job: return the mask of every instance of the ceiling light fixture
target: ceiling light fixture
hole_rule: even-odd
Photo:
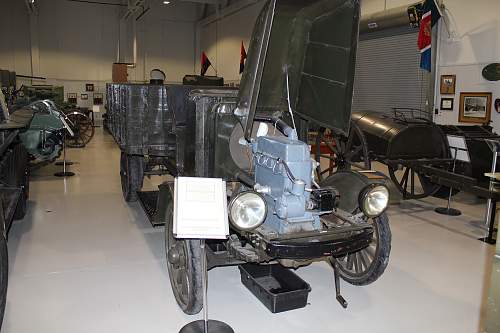
[[[170,1],[163,1],[163,4],[166,5],[170,4]]]

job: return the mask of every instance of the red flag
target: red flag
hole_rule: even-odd
[[[240,63],[239,74],[242,74],[244,70],[245,60],[247,58],[247,54],[244,46],[243,41],[241,42],[240,57]]]
[[[211,63],[207,56],[206,55],[204,51],[202,52],[201,61],[201,76],[204,76],[206,72],[211,65]]]

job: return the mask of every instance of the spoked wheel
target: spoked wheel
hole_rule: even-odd
[[[165,244],[167,264],[168,271],[172,289],[177,302],[180,308],[187,314],[193,315],[199,313],[203,307],[202,270],[202,260],[199,240],[191,240],[177,239],[174,237],[172,229],[173,225],[173,204],[171,200],[167,208],[167,220],[165,226]]]
[[[403,199],[421,199],[432,195],[440,189],[440,185],[432,183],[429,177],[420,173],[415,171],[411,166],[405,166],[399,171],[396,166],[388,165],[388,169],[390,177],[396,187],[403,196]]]
[[[347,282],[354,285],[367,285],[376,281],[383,273],[388,265],[391,248],[391,232],[387,215],[385,213],[376,218],[367,220],[372,223],[374,227],[373,239],[369,246],[357,252],[347,254],[346,256],[330,259],[332,262],[337,260],[340,276]]]
[[[74,137],[68,136],[66,141],[67,147],[77,148],[81,148],[85,146],[91,140],[94,135],[95,130],[92,121],[89,117],[84,114],[80,112],[72,112],[66,115],[66,116],[69,121],[74,132]]]
[[[353,122],[351,122],[349,135],[348,137],[335,135],[329,130],[324,128],[320,128],[316,137],[316,142],[315,153],[316,161],[320,162],[321,158],[326,158],[330,160],[329,166],[325,170],[321,169],[321,164],[319,162],[317,172],[321,181],[325,175],[328,176],[339,170],[347,170],[351,169],[366,170],[371,169],[371,165],[368,148],[364,134],[358,126]]]
[[[120,162],[120,172],[122,191],[123,196],[126,202],[130,202],[137,201],[138,197],[137,195],[137,191],[140,191],[143,185],[143,167],[143,156],[129,155],[123,152],[122,151]]]

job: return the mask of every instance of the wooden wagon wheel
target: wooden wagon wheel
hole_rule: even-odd
[[[398,173],[398,167],[394,165],[388,165],[388,169],[390,177],[396,187],[403,196],[403,199],[421,199],[432,195],[438,191],[441,186],[431,182],[429,177],[419,172],[415,171],[414,167],[410,166],[403,166],[402,170]]]
[[[75,148],[82,148],[91,140],[94,135],[94,127],[91,119],[83,113],[74,111],[66,115],[66,117],[69,121],[74,132],[74,137],[68,136],[66,143],[68,147]]]
[[[347,137],[333,134],[330,130],[321,127],[318,131],[314,148],[315,158],[318,163],[317,171],[320,182],[323,178],[323,175],[327,174],[327,176],[332,174],[338,170],[356,169],[365,170],[371,169],[371,165],[368,148],[364,134],[359,127],[353,122],[351,122],[349,136]],[[322,157],[331,160],[327,169],[322,170],[320,162]]]

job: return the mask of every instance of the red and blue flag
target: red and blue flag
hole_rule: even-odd
[[[421,55],[421,61],[420,66],[421,68],[430,72],[431,71],[432,57],[431,46],[432,48],[432,28],[438,21],[441,17],[441,13],[439,7],[436,2],[436,0],[425,0],[422,7],[423,15],[420,24],[420,29],[418,37],[418,47],[420,51]]]

